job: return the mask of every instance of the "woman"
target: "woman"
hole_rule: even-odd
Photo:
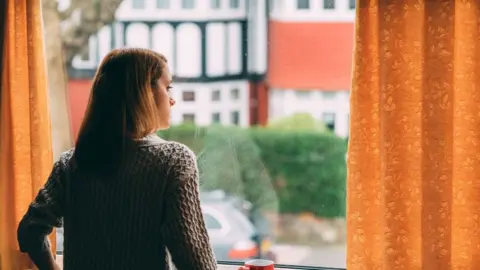
[[[169,256],[178,270],[216,269],[216,261],[211,248],[200,205],[198,189],[198,174],[195,156],[186,146],[175,142],[164,141],[155,135],[155,131],[168,128],[170,124],[170,109],[175,103],[170,94],[172,79],[164,56],[146,49],[117,49],[107,55],[99,67],[95,76],[86,113],[77,140],[75,148],[62,154],[56,163],[48,180],[31,205],[18,227],[18,239],[21,251],[27,253],[40,270],[57,268],[47,238],[54,227],[64,226],[64,270],[106,270],[169,269]]]

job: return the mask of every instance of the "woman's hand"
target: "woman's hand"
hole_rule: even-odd
[[[237,270],[249,270],[249,268],[244,266],[242,266]]]

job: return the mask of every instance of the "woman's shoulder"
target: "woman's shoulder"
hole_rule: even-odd
[[[184,144],[178,142],[172,141],[164,141],[164,143],[152,146],[150,146],[151,151],[161,156],[166,156],[171,159],[177,160],[182,159],[188,159],[195,158],[195,154],[193,152],[189,147]]]

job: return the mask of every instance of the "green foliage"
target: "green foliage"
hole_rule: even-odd
[[[202,190],[222,189],[229,193],[241,196],[250,201],[258,209],[280,210],[280,212],[295,213],[310,212],[323,217],[336,217],[345,215],[345,196],[346,174],[345,161],[346,145],[345,141],[328,132],[290,130],[276,127],[243,129],[235,127],[214,126],[210,127],[176,126],[158,134],[168,140],[174,140],[185,144],[192,148],[197,154]]]
[[[297,131],[312,131],[325,132],[329,132],[328,128],[320,121],[314,118],[311,114],[307,113],[298,113],[291,116],[272,121],[268,125],[269,128],[273,128],[277,129]]]

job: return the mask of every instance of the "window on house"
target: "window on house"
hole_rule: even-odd
[[[335,117],[336,117],[335,113],[331,112],[326,112],[322,114],[322,120],[326,127],[332,131],[336,130],[335,129]]]
[[[221,95],[220,90],[215,90],[213,91],[212,92],[212,101],[220,101],[221,97]]]
[[[195,7],[195,0],[182,0],[182,8],[185,9],[194,9]]]
[[[185,101],[195,101],[195,92],[193,91],[184,91],[182,94],[182,100]]]
[[[240,92],[238,88],[235,88],[231,90],[231,98],[232,100],[236,100],[239,99]]]
[[[326,100],[330,100],[335,99],[336,95],[336,93],[332,91],[323,91],[322,94],[323,99]]]
[[[166,9],[170,8],[170,0],[157,0],[157,8],[160,9]]]
[[[351,9],[355,9],[356,7],[356,0],[349,0],[349,8]]]
[[[132,0],[132,5],[133,9],[145,9],[145,0]]]
[[[195,123],[195,114],[189,113],[185,113],[187,114],[183,114],[182,117],[184,123]]]
[[[298,10],[303,10],[310,9],[310,0],[297,0],[296,6]]]
[[[302,99],[309,99],[311,96],[312,92],[310,91],[303,90],[299,90],[295,92],[295,93],[297,97],[297,98]]]
[[[216,113],[212,113],[212,123],[220,123],[221,121],[221,114],[218,112],[214,112]]]
[[[234,9],[238,9],[240,5],[239,0],[230,0],[230,8]]]
[[[231,123],[235,125],[239,125],[240,121],[240,112],[238,111],[235,111],[231,112]]]
[[[221,0],[210,0],[210,5],[211,9],[220,9],[221,7]]]
[[[323,0],[323,5],[324,9],[331,10],[331,9],[335,9],[335,0]]]

